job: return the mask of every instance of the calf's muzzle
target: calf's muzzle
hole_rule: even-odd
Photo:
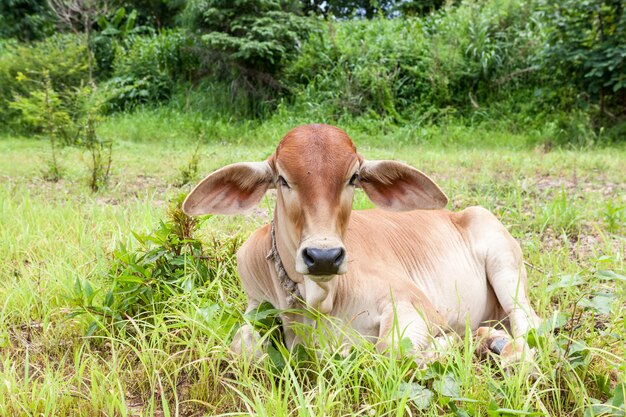
[[[308,275],[323,276],[333,275],[337,274],[345,259],[345,249],[341,247],[329,248],[321,248],[307,247],[302,250],[302,256],[304,263],[308,269]]]

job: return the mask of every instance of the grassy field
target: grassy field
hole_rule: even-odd
[[[411,360],[392,360],[365,344],[343,359],[324,346],[308,361],[287,360],[281,367],[270,356],[258,362],[227,355],[231,327],[226,319],[245,309],[245,297],[239,286],[232,254],[238,243],[270,218],[271,198],[248,216],[206,218],[197,234],[208,250],[222,253],[211,281],[170,298],[157,313],[128,318],[124,331],[104,327],[87,338],[90,314],[73,317],[76,280],[89,281],[102,298],[110,283],[106,276],[113,251],[123,244],[132,249],[138,246],[131,232],[148,233],[164,218],[168,201],[191,186],[177,187],[181,168],[187,164],[202,130],[198,177],[232,161],[259,160],[270,154],[290,122],[265,126],[197,125],[193,120],[167,121],[147,112],[133,119],[121,117],[102,126],[102,133],[116,136],[112,182],[106,190],[93,195],[86,184],[86,156],[76,149],[65,148],[60,159],[66,175],[58,184],[40,179],[49,149],[46,142],[35,138],[0,138],[0,321],[0,415],[143,416],[257,415],[261,416],[382,415],[591,415],[624,413],[624,384],[626,380],[626,154],[625,148],[555,149],[532,145],[537,136],[448,127],[414,131],[408,128],[390,131],[347,129],[364,157],[400,159],[428,173],[450,197],[450,210],[480,204],[493,211],[521,243],[528,264],[531,301],[547,326],[531,338],[537,347],[538,375],[532,379],[522,372],[504,375],[497,362],[475,358],[473,340],[467,339],[444,359],[425,370],[418,370]],[[370,205],[360,193],[354,206],[365,209]]]

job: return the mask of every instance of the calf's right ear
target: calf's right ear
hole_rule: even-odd
[[[205,178],[192,190],[183,203],[182,207],[184,212],[188,215],[219,214],[236,214],[241,213],[257,205],[265,193],[274,183],[272,170],[269,164],[265,162],[246,162],[229,165],[214,172]]]

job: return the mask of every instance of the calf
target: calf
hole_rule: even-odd
[[[340,128],[324,125],[304,125],[289,131],[272,155],[264,162],[236,163],[217,170],[199,183],[185,200],[183,208],[188,215],[240,213],[256,205],[268,189],[276,188],[277,200],[272,223],[255,231],[238,253],[238,265],[243,287],[249,299],[248,312],[266,301],[281,309],[288,309],[300,301],[308,308],[336,317],[384,350],[394,341],[394,326],[412,342],[415,353],[426,352],[448,331],[464,332],[467,324],[482,337],[482,345],[502,355],[504,361],[513,362],[523,358],[526,346],[522,336],[539,321],[527,298],[527,280],[520,247],[500,222],[483,207],[471,207],[457,213],[444,210],[448,198],[431,179],[416,169],[396,161],[368,161],[358,154],[350,138]],[[250,325],[243,325],[231,345],[233,351],[258,352],[258,335]],[[299,341],[292,322],[303,320],[301,315],[285,312],[282,317],[286,342],[290,348]],[[352,211],[355,187],[361,187],[378,209]],[[485,323],[502,323],[509,332],[486,327]]]

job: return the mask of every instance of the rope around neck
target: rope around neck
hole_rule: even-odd
[[[275,269],[281,284],[286,293],[286,299],[288,308],[297,308],[301,307],[302,298],[297,283],[289,277],[285,269],[277,249],[276,242],[274,221],[272,219],[271,226],[271,248],[266,258],[266,259],[274,262]]]

